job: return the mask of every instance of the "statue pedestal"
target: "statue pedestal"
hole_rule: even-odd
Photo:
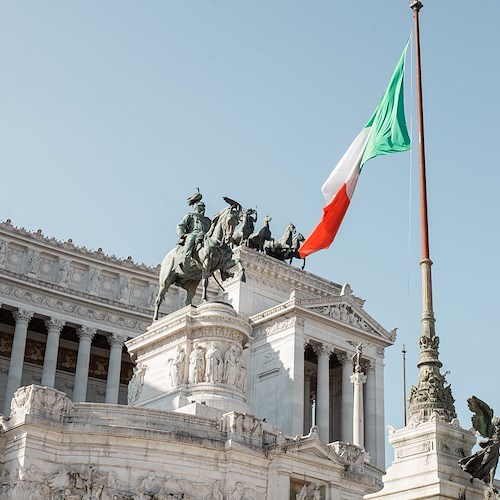
[[[127,342],[127,347],[132,357],[136,362],[136,370],[129,386],[129,404],[144,407],[172,411],[196,403],[216,408],[225,412],[236,411],[246,413],[251,413],[245,399],[246,379],[246,355],[244,348],[250,338],[252,330],[248,320],[241,318],[229,304],[215,302],[208,302],[196,307],[191,305],[177,311],[153,323],[145,333]]]
[[[470,482],[470,476],[461,469],[458,463],[459,459],[469,454],[476,441],[475,432],[463,429],[456,419],[451,423],[443,421],[435,413],[429,421],[418,424],[411,423],[403,429],[389,431],[389,441],[394,449],[394,460],[383,478],[384,488],[379,492],[364,496],[365,500],[383,499],[388,500],[432,499],[437,500],[452,499],[483,500],[483,483],[479,481]]]

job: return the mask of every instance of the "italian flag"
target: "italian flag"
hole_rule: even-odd
[[[299,254],[303,258],[319,250],[328,248],[334,240],[351,200],[360,174],[365,162],[377,156],[403,151],[410,150],[410,139],[407,131],[404,110],[403,87],[405,58],[409,42],[407,42],[388,86],[379,104],[370,120],[357,136],[323,185],[322,191],[326,201],[321,221],[299,249]]]

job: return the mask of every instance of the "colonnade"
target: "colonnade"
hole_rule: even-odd
[[[15,322],[15,326],[8,372],[3,415],[9,415],[11,400],[15,392],[21,385],[26,344],[29,324],[34,315],[33,311],[25,310],[20,308],[12,312]],[[79,341],[73,393],[73,402],[84,402],[86,398],[92,340],[97,332],[96,328],[89,326],[82,325],[77,330]],[[56,374],[60,335],[67,321],[56,318],[46,318],[45,323],[47,331],[47,339],[42,371],[41,384],[45,386],[54,387]],[[107,337],[110,349],[106,387],[105,402],[114,404],[118,403],[122,352],[127,337],[109,333]]]
[[[309,365],[304,367],[304,413],[303,422],[304,432],[307,433],[314,422],[318,428],[320,437],[324,442],[339,441],[364,447],[375,462],[380,461],[384,454],[384,434],[376,431],[378,423],[383,416],[383,400],[377,401],[383,394],[383,390],[379,386],[383,378],[379,375],[384,366],[366,358],[362,360],[362,369],[354,370],[352,353],[342,352],[332,346],[325,344],[310,345],[317,357],[317,367]],[[341,422],[334,422],[334,416],[332,410],[332,380],[330,366],[330,357],[334,355],[342,367],[337,367],[338,371],[341,381],[336,380],[341,386],[341,397],[337,402],[340,406],[339,417]],[[316,374],[316,384],[311,383]]]

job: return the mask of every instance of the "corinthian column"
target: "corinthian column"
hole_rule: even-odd
[[[4,410],[4,415],[10,415],[10,406],[11,400],[15,392],[21,385],[25,348],[29,322],[33,316],[34,312],[20,309],[13,312],[13,316],[16,322],[12,347],[5,397]]]
[[[48,332],[43,368],[41,384],[42,385],[54,388],[56,371],[60,332],[65,324],[65,321],[52,318],[45,320],[45,324]]]
[[[366,377],[364,373],[360,371],[359,365],[357,365],[355,373],[351,375],[350,379],[354,386],[353,422],[353,444],[364,447],[364,431],[363,398],[363,385],[366,381]]]
[[[83,326],[77,332],[79,339],[79,347],[78,352],[73,395],[73,402],[84,402],[86,398],[89,365],[90,359],[91,343],[97,329]]]
[[[114,334],[107,338],[110,345],[110,350],[107,381],[105,401],[107,403],[117,404],[118,400],[120,378],[122,351],[123,346],[126,339],[120,336]]]
[[[319,429],[319,434],[322,440],[327,443],[329,442],[329,430],[330,426],[329,411],[329,358],[332,351],[331,347],[324,345],[318,345],[313,348],[318,358],[317,389],[316,423]]]
[[[353,443],[353,410],[354,398],[353,387],[350,378],[353,372],[352,356],[346,353],[343,353],[336,356],[342,365],[342,390],[341,413],[341,440],[346,443]]]

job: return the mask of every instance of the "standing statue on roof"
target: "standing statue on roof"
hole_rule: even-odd
[[[473,477],[481,480],[486,484],[485,495],[486,498],[500,498],[498,491],[494,488],[493,484],[496,468],[498,463],[500,446],[500,419],[494,416],[494,412],[485,402],[474,396],[467,400],[469,408],[475,415],[471,418],[474,429],[487,440],[478,443],[482,449],[471,455],[463,458],[459,462],[461,468]]]

